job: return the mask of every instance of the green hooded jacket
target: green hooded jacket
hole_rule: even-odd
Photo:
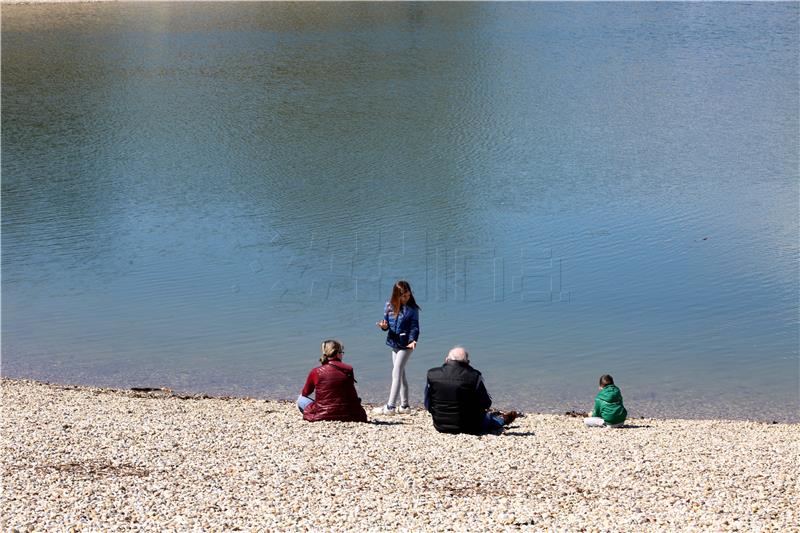
[[[623,404],[623,399],[619,388],[613,384],[609,384],[599,391],[596,397],[592,416],[599,417],[603,419],[606,423],[611,425],[624,423],[628,414]]]

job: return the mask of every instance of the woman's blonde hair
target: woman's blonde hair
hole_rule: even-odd
[[[321,345],[321,353],[320,362],[325,365],[330,359],[334,359],[336,355],[344,353],[344,347],[342,343],[336,340],[332,339],[328,339],[323,341]]]

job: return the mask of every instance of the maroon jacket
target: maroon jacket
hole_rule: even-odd
[[[337,360],[332,360],[327,363],[311,370],[302,392],[302,396],[307,396],[315,391],[315,401],[304,409],[303,418],[308,421],[317,421],[324,420],[366,422],[368,417],[361,404],[355,388],[355,380],[352,366]]]

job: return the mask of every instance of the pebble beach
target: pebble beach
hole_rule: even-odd
[[[144,392],[52,385],[27,380],[2,380],[2,499],[0,525],[3,531],[396,531],[800,531],[798,488],[800,425],[755,422],[631,419],[624,429],[584,428],[581,418],[527,413],[500,435],[474,436],[437,434],[427,413],[419,408],[407,415],[371,417],[369,423],[304,422],[292,403],[242,398],[186,397],[164,389]]]

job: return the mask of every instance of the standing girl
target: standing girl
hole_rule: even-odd
[[[408,395],[408,384],[405,371],[406,364],[417,344],[419,336],[419,307],[416,302],[408,282],[401,280],[394,285],[390,301],[386,303],[383,320],[375,324],[381,329],[387,332],[386,344],[391,347],[393,367],[392,374],[392,382],[388,402],[385,406],[374,408],[373,413],[390,415],[396,412],[404,413],[410,411]],[[397,403],[398,395],[400,400],[399,407]]]

